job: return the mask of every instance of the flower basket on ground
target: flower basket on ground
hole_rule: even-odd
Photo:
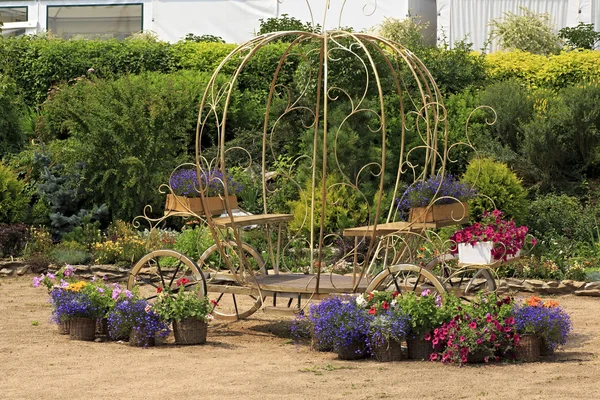
[[[163,337],[167,335],[170,331],[167,324],[163,322],[159,315],[154,312],[150,304],[144,300],[126,299],[117,302],[116,307],[108,314],[108,322],[109,336],[114,340],[134,340],[129,343],[133,346],[141,346],[146,347],[154,345],[154,338],[158,335]]]
[[[419,180],[407,188],[397,202],[400,211],[409,213],[408,218],[408,222],[425,223],[435,222],[442,223],[456,223],[467,222],[469,215],[469,209],[466,201],[476,196],[476,192],[471,185],[457,181],[455,177],[450,174],[444,175],[435,175],[424,181]]]
[[[88,283],[81,281],[70,284],[65,288],[58,287],[51,290],[50,295],[51,301],[54,307],[53,316],[53,320],[58,323],[69,321],[69,332],[71,339],[91,341],[95,339],[95,333],[96,319],[104,314],[101,306],[95,302],[93,298],[83,290]]]
[[[533,296],[524,303],[516,304],[514,308],[515,324],[517,331],[523,335],[527,334],[534,335],[539,339],[540,351],[540,355],[549,355],[561,345],[564,345],[572,328],[569,315],[554,301],[542,301],[539,297]]]
[[[507,261],[508,259],[518,257],[525,244],[528,230],[526,226],[517,227],[513,220],[508,220],[504,219],[504,213],[498,210],[491,212],[485,212],[482,216],[481,221],[455,232],[449,240],[456,244],[450,251],[454,254],[458,253],[460,262],[465,264],[478,265],[490,264],[500,260]],[[535,245],[535,238],[532,238],[532,245]]]
[[[510,315],[512,308],[512,300],[508,297],[499,300],[494,294],[486,296],[481,295],[472,303],[463,305],[457,309],[457,314],[448,322],[433,330],[432,335],[427,335],[426,339],[431,341],[435,351],[429,358],[433,361],[440,361],[444,363],[454,363],[459,365],[469,362],[486,362],[497,360],[512,353],[514,346],[518,345],[520,338],[514,328],[514,318]]]
[[[214,318],[211,314],[212,308],[207,297],[199,295],[198,291],[186,291],[186,285],[190,280],[186,278],[181,278],[176,282],[179,288],[177,292],[173,292],[167,289],[161,289],[153,306],[153,310],[164,320],[173,322],[173,329],[176,343],[185,345],[202,344],[206,343],[207,331],[207,324]]]
[[[385,362],[394,361],[398,361],[404,358],[402,348],[402,343],[405,339],[409,328],[409,319],[407,315],[402,312],[396,300],[398,293],[374,291],[370,293],[357,296],[356,301],[358,304],[366,309],[371,317],[369,321],[368,343],[375,358],[379,361]]]

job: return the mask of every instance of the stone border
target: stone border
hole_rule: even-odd
[[[600,282],[585,282],[568,280],[554,281],[545,281],[533,279],[503,278],[498,281],[498,290],[501,292],[527,292],[545,295],[560,294],[572,294],[580,296],[591,296],[600,297]],[[123,282],[127,280],[130,268],[120,267],[112,265],[74,265],[76,275],[84,279],[91,279],[95,277],[99,279],[105,279],[112,282]],[[18,260],[0,260],[0,277],[21,276],[29,273],[33,273],[32,269],[26,262]],[[60,268],[54,265],[50,265],[48,271],[54,272]]]

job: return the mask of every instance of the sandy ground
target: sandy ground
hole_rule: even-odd
[[[563,350],[539,363],[521,364],[512,363],[468,366],[461,368],[428,362],[405,361],[394,363],[381,363],[371,360],[350,362],[337,360],[335,354],[314,352],[305,345],[297,345],[290,338],[289,330],[290,320],[283,317],[257,313],[245,321],[227,324],[215,324],[210,327],[207,345],[190,347],[167,345],[146,349],[135,348],[113,342],[100,343],[75,341],[58,334],[56,326],[49,322],[50,308],[45,290],[31,287],[31,277],[0,279],[0,399],[229,399],[387,399],[600,399],[600,341],[598,330],[600,323],[600,299],[569,296],[556,298],[572,315],[575,331],[569,343]]]

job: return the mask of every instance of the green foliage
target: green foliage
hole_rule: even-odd
[[[237,47],[233,44],[226,44],[214,42],[199,42],[187,41],[180,41],[173,45],[171,50],[173,67],[177,69],[188,69],[207,72],[212,72],[230,52]],[[223,72],[228,73],[233,72],[233,69],[227,69]]]
[[[417,49],[424,49],[427,45],[428,38],[424,37],[424,31],[428,28],[429,24],[428,22],[423,22],[419,16],[412,16],[401,20],[400,19],[384,17],[384,21],[374,29],[378,35],[386,38],[402,45],[414,52]]]
[[[202,42],[219,43],[225,43],[225,41],[220,37],[212,35],[207,34],[199,35],[195,35],[192,33],[188,33],[183,40],[183,41],[187,42],[204,43]]]
[[[11,168],[7,167],[0,160],[0,223],[12,223],[24,221],[28,207],[29,197],[24,191],[24,186],[23,182],[19,180]]]
[[[264,19],[259,19],[260,27],[257,34],[260,35],[272,32],[287,31],[294,31],[317,32],[321,31],[319,25],[314,28],[310,22],[303,22],[294,17],[291,17],[287,14],[283,14],[279,17],[275,17]],[[287,37],[281,40],[287,40],[291,42],[292,38]]]
[[[182,278],[176,282],[180,286],[176,293],[168,293],[171,291],[168,288],[159,294],[153,306],[153,310],[165,321],[180,321],[186,318],[195,318],[207,322],[212,319],[209,315],[213,307],[209,302],[207,297],[203,297],[194,291],[185,291],[185,285],[188,278]]]
[[[188,227],[184,228],[181,233],[177,238],[173,247],[177,251],[187,256],[193,260],[198,260],[200,256],[206,249],[214,244],[214,241],[208,227],[203,225],[204,226],[196,226],[192,228]]]
[[[488,129],[494,138],[498,140],[502,145],[506,146],[516,153],[518,151],[523,137],[523,130],[522,126],[530,121],[534,115],[534,101],[528,90],[515,80],[510,80],[487,86],[480,96],[480,103],[491,107],[496,113],[497,118],[494,124]]]
[[[484,210],[490,210],[496,208],[504,212],[508,219],[515,219],[518,225],[523,218],[527,202],[526,199],[526,191],[523,187],[520,180],[515,173],[510,170],[506,164],[495,161],[489,158],[474,158],[469,164],[461,180],[467,182],[475,187],[480,196],[469,201],[470,212],[472,217],[476,219],[482,214]]]
[[[447,322],[456,314],[457,308],[460,304],[460,300],[451,293],[440,296],[423,292],[426,295],[419,295],[412,292],[406,292],[396,298],[400,309],[410,317],[411,334],[422,338],[425,333],[429,332]]]
[[[81,175],[86,185],[87,206],[106,202],[114,218],[129,220],[140,214],[146,204],[152,205],[154,210],[160,210],[165,200],[156,188],[167,181],[169,172],[183,160],[188,158],[189,151],[192,147],[197,118],[197,102],[208,78],[205,74],[186,71],[169,75],[154,73],[127,76],[113,81],[81,81],[76,85],[63,90],[44,106],[42,114],[49,137],[71,136],[78,149],[77,159],[83,167]]]
[[[580,49],[584,49],[593,50],[600,39],[600,32],[595,32],[593,24],[587,24],[583,22],[581,22],[575,27],[566,27],[559,30],[559,37],[564,40],[566,44],[571,50]]]
[[[13,79],[3,74],[0,69],[0,160],[8,153],[18,152],[24,146],[25,138],[20,122],[22,117],[22,111],[24,107],[18,94],[17,87]]]
[[[485,67],[485,56],[482,54],[473,54],[471,44],[463,41],[454,44],[452,49],[437,47],[428,47],[421,51],[416,51],[416,55],[421,59],[433,77],[434,80],[444,95],[461,92],[470,86],[480,86],[484,84],[487,79]]]
[[[507,50],[520,50],[536,54],[542,54],[544,55],[556,53],[560,50],[561,46],[560,39],[551,26],[551,19],[550,15],[546,13],[538,14],[524,7],[520,7],[523,13],[522,15],[518,15],[511,12],[505,12],[502,19],[491,19],[490,24],[491,28],[490,39],[498,39],[500,48]]]
[[[554,90],[584,82],[596,82],[600,77],[600,70],[598,66],[600,62],[600,52],[587,50],[575,52],[563,52],[559,54],[546,56],[519,51],[493,53],[486,56],[485,63],[489,78],[502,81],[514,78],[532,88],[548,88]]]
[[[121,41],[115,39],[105,40],[92,40],[76,39],[66,40],[42,34],[33,36],[29,35],[0,40],[0,72],[7,74],[14,79],[24,95],[27,104],[34,106],[42,103],[47,98],[49,88],[62,82],[77,82],[82,76],[91,75],[102,77],[147,71],[159,71],[166,72],[171,69],[171,44],[144,37],[134,37]]]
[[[585,176],[594,177],[600,173],[600,154],[597,149],[600,142],[600,84],[568,87],[560,91],[557,95],[549,94],[538,101],[536,117],[529,123],[524,126],[523,155],[526,161],[530,166],[529,179],[543,190],[560,187],[563,191],[572,190],[573,183],[578,184]]]
[[[57,248],[52,251],[50,257],[55,264],[60,265],[85,265],[90,261],[91,257],[87,251],[74,249],[69,249]]]
[[[334,174],[327,175],[326,186],[326,199],[324,228],[325,234],[340,232],[345,228],[357,226],[365,222],[367,215],[367,206],[363,198],[359,197],[356,192],[345,184],[340,183],[339,177]],[[306,235],[310,235],[311,185],[310,180],[306,185],[304,190],[300,191],[300,199],[291,202],[294,218],[290,223],[290,229],[294,231],[299,231]],[[315,232],[318,232],[321,219],[321,184],[317,181],[314,208],[314,214]]]

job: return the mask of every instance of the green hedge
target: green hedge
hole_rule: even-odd
[[[486,58],[485,62],[487,73],[491,79],[499,80],[516,79],[524,82],[532,88],[541,88],[560,89],[583,81],[592,82],[597,82],[600,77],[600,52],[592,50],[585,50],[574,52],[564,52],[557,55],[543,56],[520,51],[490,53]]]

